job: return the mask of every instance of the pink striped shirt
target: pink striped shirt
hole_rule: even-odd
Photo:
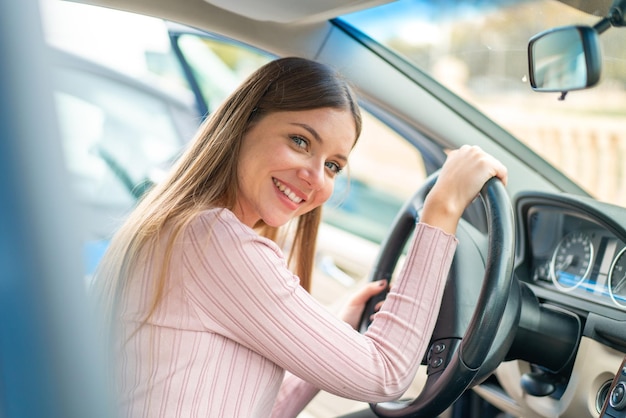
[[[162,249],[155,248],[145,256],[121,302],[122,338],[119,360],[121,407],[127,417],[295,417],[320,389],[344,397],[369,402],[397,399],[410,386],[422,358],[438,313],[443,288],[457,242],[454,237],[428,225],[418,224],[412,245],[401,273],[381,310],[366,333],[360,334],[336,317],[307,293],[287,267],[282,251],[274,242],[259,236],[225,208],[204,211],[185,229],[176,242],[163,299],[147,323],[137,329],[151,303],[154,270],[164,257]]]

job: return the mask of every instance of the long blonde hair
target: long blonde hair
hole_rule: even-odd
[[[239,191],[237,170],[242,139],[247,130],[264,116],[273,112],[307,110],[326,107],[351,110],[356,125],[355,142],[361,132],[361,115],[353,92],[348,84],[337,71],[325,65],[304,58],[289,57],[273,61],[260,68],[241,84],[200,128],[190,146],[173,167],[168,177],[146,194],[115,235],[97,270],[94,287],[98,300],[108,315],[114,315],[116,300],[123,292],[142,249],[152,245],[164,245],[166,255],[161,266],[155,266],[154,299],[146,320],[154,311],[162,297],[173,245],[179,232],[201,211],[214,207],[234,208]],[[305,289],[310,290],[317,231],[321,220],[321,206],[299,217],[288,259]],[[264,236],[276,240],[280,231],[261,222],[254,227]],[[166,225],[173,231],[165,243],[160,243],[160,236]]]

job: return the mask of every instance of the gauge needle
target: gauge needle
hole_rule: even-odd
[[[622,289],[626,283],[626,274],[625,274],[614,287],[613,290],[616,293],[620,292],[621,288]]]
[[[562,270],[564,270],[571,265],[572,265],[575,257],[571,254],[570,254],[566,256],[562,263],[560,263],[559,269]]]

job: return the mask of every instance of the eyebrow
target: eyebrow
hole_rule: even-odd
[[[318,143],[323,144],[324,142],[323,140],[316,130],[308,124],[293,122],[292,124],[300,127],[308,131],[314,138]],[[345,162],[349,161],[348,160],[347,156],[345,156],[341,154],[336,154],[336,157],[344,161]]]

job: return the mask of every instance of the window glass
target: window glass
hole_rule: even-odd
[[[560,93],[536,93],[530,87],[528,77],[527,48],[529,39],[538,33],[559,26],[580,24],[593,26],[603,17],[588,15],[561,2],[550,0],[504,0],[496,2],[483,2],[415,0],[402,0],[365,11],[347,15],[343,19],[409,61],[497,122],[598,199],[626,206],[626,173],[623,162],[626,156],[626,106],[626,61],[623,47],[626,43],[626,31],[619,28],[609,29],[600,36],[604,56],[601,82],[594,89],[569,92],[565,100],[558,100]]]
[[[192,71],[201,91],[209,112],[213,111],[240,83],[259,67],[273,59],[270,55],[243,45],[218,38],[212,38],[208,36],[198,36],[194,34],[182,34],[177,39],[177,43]]]
[[[184,73],[172,49],[166,23],[162,20],[146,16],[93,6],[70,1],[48,0],[41,3],[46,42],[52,46],[74,54],[132,77],[146,81],[165,89],[190,92]]]
[[[42,5],[45,33],[53,64],[52,72],[53,90],[65,159],[80,210],[85,250],[85,268],[87,276],[92,273],[110,237],[147,187],[157,181],[195,132],[201,120],[195,101],[171,48],[166,24],[157,19],[65,1],[45,1]]]
[[[127,79],[119,79],[88,71],[99,67],[65,67],[59,61],[53,73],[53,90],[66,163],[74,191],[84,217],[83,233],[86,241],[87,274],[92,272],[99,256],[104,248],[99,242],[108,240],[123,218],[135,204],[145,189],[159,179],[197,127],[200,120],[193,104],[175,96],[163,95],[140,84],[129,84]]]
[[[337,177],[334,192],[324,208],[324,220],[329,224],[345,230],[376,243],[380,243],[386,235],[392,222],[401,206],[425,179],[425,169],[419,152],[403,138],[363,109],[363,132],[350,156],[348,170]]]
[[[158,96],[151,96],[145,92],[111,80],[71,69],[57,71],[55,82],[55,96],[68,167],[74,178],[79,179],[82,184],[77,184],[80,196],[93,202],[106,200],[112,204],[127,205],[137,199],[135,187],[154,175],[151,171],[170,162],[178,153],[183,145],[182,136],[173,119],[167,102]],[[190,125],[196,123],[195,118],[188,117],[187,121]]]

